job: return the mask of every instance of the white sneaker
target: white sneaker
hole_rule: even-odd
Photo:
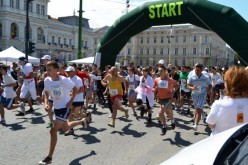
[[[22,102],[18,105],[20,105],[21,112],[25,115],[26,115],[25,106],[26,105]]]
[[[198,127],[195,123],[192,127],[193,131],[194,129],[196,132]]]

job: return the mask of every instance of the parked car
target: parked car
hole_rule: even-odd
[[[247,123],[222,132],[218,134],[209,137],[185,148],[169,159],[160,164],[162,165],[223,165],[221,164],[228,165],[248,165],[248,123]]]

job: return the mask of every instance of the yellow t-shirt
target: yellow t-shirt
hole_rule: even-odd
[[[122,83],[120,82],[118,78],[117,77],[114,81],[112,78],[109,80],[109,92],[111,97],[114,96],[119,95],[123,95]]]

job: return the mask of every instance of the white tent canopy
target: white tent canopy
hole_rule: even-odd
[[[93,64],[94,60],[94,57],[86,57],[88,58],[79,59],[71,61],[68,62],[70,63],[83,64]]]
[[[25,57],[25,54],[20,51],[16,49],[12,46],[0,52],[0,61],[6,61],[17,62],[20,56],[21,57]],[[31,63],[40,63],[40,59],[39,58],[31,57],[33,56],[28,56],[28,61]]]
[[[79,59],[71,61],[69,61],[69,63],[84,64],[93,64],[94,62],[94,58],[96,57],[86,57],[88,58]],[[120,65],[120,64],[116,62],[115,63],[115,67],[116,65],[119,69]]]

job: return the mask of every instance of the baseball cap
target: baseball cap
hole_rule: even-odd
[[[71,66],[68,66],[66,70],[64,71],[69,72],[75,72],[75,68]]]
[[[162,60],[159,60],[158,64],[160,64],[164,65],[165,61],[164,63],[164,60],[160,59]]]
[[[45,55],[40,59],[45,60],[51,60],[51,56],[49,55]]]

